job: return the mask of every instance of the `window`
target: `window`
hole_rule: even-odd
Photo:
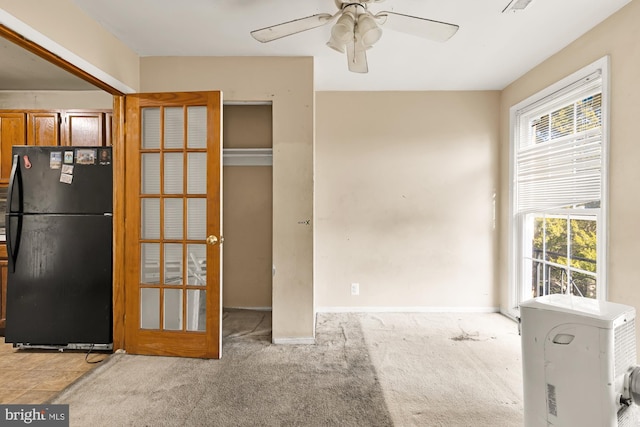
[[[530,276],[523,278],[526,289],[523,295],[524,299],[556,293],[567,293],[592,298],[597,298],[597,229],[598,215],[581,215],[572,213],[560,214],[550,214],[538,213],[525,215],[524,222],[529,229],[524,234],[523,268],[525,272],[530,272]]]
[[[604,299],[606,293],[604,276],[606,232],[606,126],[607,59],[604,58],[511,109],[512,144],[511,175],[512,188],[510,252],[511,290],[512,311],[516,312],[519,302],[538,296],[561,293]]]

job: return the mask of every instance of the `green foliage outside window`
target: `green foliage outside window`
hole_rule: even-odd
[[[596,298],[596,281],[594,276],[585,273],[596,273],[596,250],[597,236],[596,221],[588,219],[575,219],[564,217],[535,217],[534,222],[533,253],[534,263],[533,274],[534,296],[550,293],[566,293],[569,286],[571,293],[592,298]]]

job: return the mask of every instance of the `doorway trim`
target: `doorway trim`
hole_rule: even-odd
[[[122,95],[126,93],[135,93],[134,89],[109,75],[90,63],[8,13],[0,8],[0,36],[29,51],[76,76],[113,95]]]

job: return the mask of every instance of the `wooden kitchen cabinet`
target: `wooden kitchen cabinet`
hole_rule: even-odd
[[[61,113],[54,111],[39,111],[37,112],[31,112],[27,113],[28,128],[27,129],[27,145],[50,146],[54,146],[59,145],[60,137],[60,121]]]
[[[104,146],[111,145],[111,113],[107,111],[68,110],[64,112],[63,141],[60,145],[71,146]]]
[[[12,145],[65,146],[112,146],[112,110],[0,110],[0,186],[7,185],[9,178],[12,162]]]
[[[17,145],[59,145],[60,137],[60,113],[53,111],[0,111],[0,186],[8,184],[12,163],[12,146]]]
[[[24,112],[4,112],[0,111],[0,185],[4,185],[8,184],[12,163],[12,145],[24,145],[26,140],[27,128],[27,114]]]

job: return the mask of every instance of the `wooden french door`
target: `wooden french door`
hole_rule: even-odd
[[[125,102],[126,199],[125,204],[125,351],[136,354],[210,358],[219,358],[221,354],[221,121],[222,96],[220,92],[189,92],[126,95]]]

